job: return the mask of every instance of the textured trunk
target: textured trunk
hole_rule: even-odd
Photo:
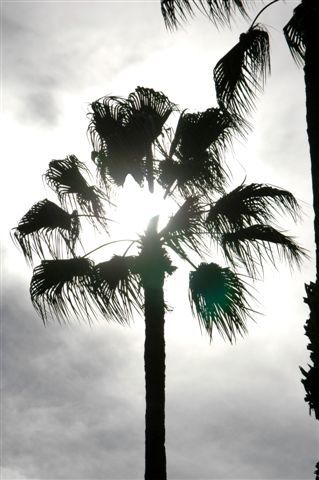
[[[306,113],[308,140],[310,149],[311,169],[313,194],[314,220],[314,225],[316,249],[316,269],[317,275],[316,280],[318,283],[319,259],[319,72],[318,49],[319,36],[318,31],[318,26],[314,17],[308,23],[305,34],[305,44],[306,48],[304,72],[305,76],[306,102]]]
[[[145,298],[145,348],[144,352],[145,372],[146,401],[145,434],[145,480],[166,480],[165,426],[165,351],[164,328],[164,304],[163,289],[164,275],[159,274],[157,279],[153,277],[151,285],[144,286]]]
[[[319,420],[319,315],[319,72],[318,49],[319,36],[318,32],[319,12],[318,7],[313,9],[313,14],[309,15],[306,21],[306,28],[304,34],[305,48],[306,46],[304,72],[305,78],[306,100],[306,111],[307,129],[310,152],[313,195],[314,221],[315,242],[316,252],[316,279],[315,283],[311,282],[306,287],[307,296],[304,301],[309,305],[310,315],[308,320],[305,325],[305,333],[310,341],[307,347],[310,352],[310,357],[313,363],[307,372],[301,368],[301,370],[305,378],[302,380],[306,393],[305,401],[309,403],[310,413],[313,411],[317,420]]]

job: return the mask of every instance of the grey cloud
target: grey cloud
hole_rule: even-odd
[[[161,45],[160,40],[149,35],[153,23],[158,24],[162,19],[154,17],[148,8],[143,11],[149,11],[148,20],[139,27],[140,33],[136,35],[135,21],[139,14],[140,4],[127,4],[125,9],[126,23],[123,22],[123,7],[114,3],[107,3],[107,8],[102,4],[95,3],[90,5],[82,4],[82,8],[76,8],[71,4],[38,4],[36,9],[31,3],[25,4],[6,4],[3,21],[5,106],[7,110],[17,110],[26,121],[35,121],[49,125],[57,122],[61,111],[60,97],[64,93],[74,93],[84,88],[92,87],[95,83],[107,85],[108,79],[114,78],[120,70],[141,61],[144,56]],[[148,32],[148,41],[140,43],[142,32]],[[125,49],[122,45],[125,37]]]
[[[26,478],[48,480],[53,478],[66,480],[121,479],[132,480],[142,477],[144,451],[144,389],[142,356],[143,346],[143,330],[139,323],[126,330],[110,324],[88,328],[75,324],[67,328],[52,324],[45,329],[31,307],[24,288],[14,278],[8,282],[4,314],[4,382],[3,387],[4,439],[4,466],[10,471],[20,471]],[[187,351],[188,343],[182,349],[169,333],[167,339],[167,452],[169,477],[177,480],[246,479],[311,479],[318,444],[312,419],[308,419],[302,389],[296,389],[295,382],[299,384],[297,360],[283,352],[272,357],[260,354],[263,349],[259,341],[247,338],[241,345],[214,352],[214,345],[206,349],[207,339],[202,338],[204,353],[201,357],[196,350]],[[295,373],[293,377],[286,372],[295,361]],[[167,322],[174,321],[169,315]]]
[[[124,340],[116,328],[107,325],[98,331],[73,327],[43,327],[31,308],[24,307],[30,303],[20,289],[16,287],[21,302],[18,306],[11,290],[6,295],[6,305],[3,311],[4,324],[3,355],[4,360],[3,405],[3,418],[4,468],[20,471],[29,478],[48,479],[53,478],[58,479],[139,478],[142,469],[143,447],[143,374],[142,365],[137,366],[139,355],[131,354],[137,346],[128,337]],[[110,335],[106,334],[109,326]],[[126,364],[127,357],[131,362]]]

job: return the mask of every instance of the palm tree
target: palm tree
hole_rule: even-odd
[[[299,66],[303,66],[304,72],[306,99],[306,114],[307,130],[310,153],[313,196],[314,226],[316,253],[316,280],[305,287],[307,296],[305,300],[310,310],[310,316],[305,325],[305,330],[310,342],[309,348],[312,352],[311,359],[313,363],[308,372],[301,368],[304,377],[303,382],[306,392],[305,400],[310,404],[310,414],[313,410],[319,420],[319,349],[317,337],[313,334],[319,331],[319,183],[319,141],[318,137],[319,125],[319,79],[318,42],[319,8],[318,0],[301,0],[300,4],[294,9],[292,18],[283,29],[284,35],[294,60]],[[223,58],[219,60],[214,69],[214,78],[217,97],[218,102],[232,112],[246,116],[255,106],[256,93],[261,92],[267,75],[270,71],[269,38],[266,29],[261,25],[256,23],[262,12],[267,8],[280,0],[273,0],[264,6],[257,15],[248,30],[240,35],[239,41]],[[168,28],[177,28],[181,22],[194,15],[194,11],[200,11],[206,15],[216,24],[229,24],[232,17],[238,11],[245,16],[249,2],[241,0],[198,0],[161,0],[162,13]]]
[[[166,480],[165,421],[165,344],[164,331],[166,306],[164,294],[164,280],[177,269],[170,256],[171,251],[192,267],[189,276],[189,297],[192,310],[202,328],[212,341],[216,331],[232,343],[247,332],[247,320],[253,316],[248,279],[260,276],[265,261],[276,264],[277,258],[287,260],[289,265],[300,263],[305,253],[292,238],[279,231],[274,224],[277,215],[289,213],[295,221],[298,215],[298,205],[293,195],[287,191],[267,184],[241,184],[231,190],[228,185],[230,175],[222,157],[234,134],[242,134],[244,123],[236,113],[229,113],[223,108],[213,108],[197,113],[179,113],[176,106],[162,93],[139,87],[126,98],[104,97],[91,104],[89,131],[93,146],[92,158],[97,168],[99,182],[104,191],[87,183],[85,165],[72,155],[50,163],[44,178],[56,193],[61,206],[45,199],[32,206],[16,227],[14,236],[29,263],[35,255],[43,260],[34,269],[30,287],[31,301],[45,323],[52,317],[60,322],[69,321],[71,313],[90,322],[99,315],[122,324],[128,323],[135,311],[143,313],[145,321],[145,346],[144,353],[146,404],[145,429],[145,480]],[[111,243],[104,244],[89,252],[78,254],[82,246],[79,239],[82,221],[88,220],[101,229],[105,229],[110,221],[105,217],[102,199],[109,203],[113,189],[122,186],[128,173],[141,185],[146,180],[152,193],[155,185],[162,187],[164,195],[177,203],[176,212],[160,230],[157,215],[150,220],[145,232],[129,242],[126,252],[96,264],[92,257],[95,251]],[[212,243],[224,252],[224,266],[207,259]],[[173,112],[179,116],[175,132],[166,127],[167,119]],[[135,255],[128,255],[130,248],[136,246]]]

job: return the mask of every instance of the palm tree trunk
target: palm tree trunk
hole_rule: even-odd
[[[144,354],[146,398],[145,435],[145,480],[166,480],[165,426],[165,350],[164,327],[164,295],[163,291],[164,275],[158,275],[156,279],[152,278],[152,284],[144,286],[145,300],[145,347]]]
[[[304,68],[306,97],[306,113],[308,140],[310,149],[311,167],[313,195],[314,219],[315,240],[316,248],[316,269],[317,275],[316,280],[318,283],[319,277],[319,73],[318,50],[319,35],[317,32],[318,25],[317,25],[314,17],[308,23],[305,34],[305,44],[306,48],[305,55],[305,64]]]
[[[302,369],[301,370],[305,378],[302,381],[306,391],[305,401],[309,403],[310,411],[314,411],[316,419],[319,420],[319,392],[318,385],[319,363],[318,337],[319,327],[319,73],[318,50],[319,35],[317,30],[318,26],[318,9],[312,11],[317,13],[317,15],[308,15],[304,37],[305,45],[305,61],[304,72],[306,95],[306,111],[307,131],[310,150],[311,168],[313,194],[314,224],[316,256],[316,281],[306,285],[306,292],[307,296],[304,300],[308,304],[310,311],[310,315],[308,320],[305,325],[305,331],[310,341],[307,347],[310,352],[310,357],[313,363],[309,368],[308,372]]]

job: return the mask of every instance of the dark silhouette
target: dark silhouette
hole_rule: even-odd
[[[43,260],[34,270],[30,288],[31,300],[45,323],[51,316],[60,322],[69,321],[70,313],[91,322],[99,313],[122,324],[129,322],[134,310],[145,313],[145,377],[146,399],[145,448],[145,480],[166,480],[165,425],[165,350],[164,327],[165,309],[164,280],[176,270],[169,255],[170,250],[190,264],[189,295],[192,310],[211,339],[216,331],[232,343],[247,331],[246,320],[253,315],[247,278],[254,279],[262,274],[264,260],[276,265],[278,258],[298,265],[305,253],[293,239],[277,230],[273,224],[278,214],[288,213],[295,221],[298,214],[298,205],[293,195],[285,190],[266,184],[241,184],[226,193],[230,175],[223,159],[224,152],[236,134],[243,134],[246,124],[237,113],[231,113],[224,108],[213,108],[197,113],[179,113],[177,107],[163,94],[140,86],[126,98],[104,97],[91,104],[89,132],[94,149],[91,156],[97,168],[100,188],[90,185],[86,179],[89,170],[73,154],[62,160],[53,160],[43,178],[56,193],[61,207],[46,199],[35,204],[20,221],[13,234],[28,261],[32,262],[34,254]],[[145,232],[130,242],[126,252],[98,264],[91,259],[94,251],[112,243],[104,244],[87,253],[79,254],[82,245],[79,239],[82,221],[88,220],[104,232],[109,223],[104,211],[111,202],[112,190],[123,185],[129,173],[141,187],[146,180],[151,191],[162,186],[164,196],[175,200],[179,205],[165,227],[159,230],[157,216],[151,219]],[[229,267],[203,260],[211,251],[211,244],[220,246]],[[167,119],[173,113],[180,116],[175,131],[166,126]],[[127,255],[133,245],[138,247],[136,255]],[[49,253],[54,259],[45,259]]]
[[[319,348],[318,344],[319,326],[319,134],[319,73],[318,46],[319,4],[318,0],[302,0],[300,4],[294,9],[292,18],[282,30],[293,58],[298,66],[303,66],[304,72],[306,100],[306,118],[308,139],[310,151],[313,196],[314,226],[316,253],[316,281],[306,285],[306,301],[310,310],[310,317],[305,326],[305,331],[310,341],[308,348],[311,352],[310,356],[312,363],[309,367],[308,372],[301,368],[304,377],[302,380],[306,393],[305,401],[310,405],[309,413],[314,412],[316,419],[319,419]],[[216,65],[214,71],[214,78],[218,102],[229,110],[245,116],[253,107],[256,95],[262,88],[267,74],[270,70],[269,43],[268,33],[262,25],[256,23],[263,11],[281,0],[273,0],[264,6],[259,12],[247,32],[241,34],[239,41]],[[162,13],[167,26],[176,29],[181,21],[186,21],[188,17],[193,16],[195,11],[200,11],[206,15],[216,24],[230,24],[231,17],[238,12],[247,16],[247,6],[252,2],[241,0],[226,1],[198,0],[161,0]]]

